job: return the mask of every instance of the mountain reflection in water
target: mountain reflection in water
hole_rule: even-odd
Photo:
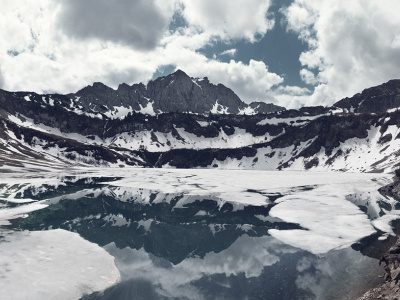
[[[100,299],[316,299],[340,299],[338,294],[350,288],[350,282],[356,283],[365,269],[376,265],[376,260],[365,256],[351,248],[330,251],[323,255],[316,255],[283,243],[268,234],[268,229],[302,229],[299,225],[284,222],[268,214],[279,194],[271,195],[272,202],[264,206],[245,206],[240,209],[228,202],[220,201],[216,195],[200,196],[181,193],[167,194],[143,189],[111,186],[107,183],[119,178],[84,178],[64,177],[61,185],[54,187],[44,184],[40,187],[22,187],[17,198],[45,199],[46,208],[32,212],[25,218],[13,219],[9,228],[29,230],[50,230],[59,228],[79,233],[85,239],[102,247],[112,255],[121,274],[121,281],[107,290],[84,296],[83,300]]]

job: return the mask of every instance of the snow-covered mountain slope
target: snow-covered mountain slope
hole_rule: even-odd
[[[116,106],[121,97],[114,93],[120,93],[100,84],[95,84],[98,97],[92,98],[93,88],[86,88],[74,95],[39,95],[28,92],[13,93],[0,90],[0,167],[3,171],[15,168],[35,168],[77,166],[121,166],[130,165],[150,167],[262,169],[272,170],[279,169],[302,170],[307,169],[364,172],[391,172],[400,165],[399,147],[400,143],[400,112],[396,110],[400,104],[396,99],[400,99],[400,80],[393,80],[385,84],[367,90],[350,98],[343,99],[331,107],[305,107],[298,110],[284,110],[267,114],[233,114],[172,112],[155,114],[154,105],[151,114],[137,113],[135,109],[128,110],[123,106]],[[172,74],[139,87],[149,92],[149,88],[163,90],[165,99],[160,96],[158,105],[164,100],[177,94],[184,95],[187,91],[186,84],[205,88],[205,80],[197,81],[179,72]],[[98,111],[100,98],[109,101],[109,105]],[[164,81],[174,79],[184,86],[171,83],[161,89]],[[199,105],[215,105],[204,98]],[[228,93],[226,100],[237,102],[232,94]],[[139,106],[148,109],[150,102],[143,102]],[[167,93],[169,85],[175,86],[172,94]],[[374,98],[382,104],[377,111]],[[207,83],[208,88],[224,89]],[[151,99],[156,99],[160,95],[155,92]]]
[[[320,137],[316,136],[308,140],[299,142],[299,144],[285,147],[277,147],[269,146],[258,148],[255,154],[251,156],[239,159],[228,157],[223,160],[214,159],[210,165],[222,168],[269,169],[269,170],[280,169],[302,170],[309,169],[325,171],[327,170],[361,172],[390,172],[399,167],[400,163],[400,139],[396,138],[400,132],[398,125],[391,125],[386,128],[385,124],[378,123],[363,130],[366,134],[366,137],[354,137],[339,142],[339,144],[328,148],[327,143],[323,145],[318,145]]]
[[[47,127],[40,124],[36,125],[27,121],[23,122],[16,117],[8,116],[7,119],[0,120],[0,170],[4,171],[16,168],[32,169],[60,168],[82,166],[95,166],[116,165],[123,164],[140,166],[145,164],[142,159],[133,153],[127,156],[111,149],[94,144],[87,143],[84,136],[76,133],[64,133],[56,128]]]

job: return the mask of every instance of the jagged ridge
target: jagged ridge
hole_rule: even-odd
[[[0,164],[5,171],[13,167],[31,166],[35,168],[74,166],[78,165],[107,165],[122,166],[129,165],[159,167],[209,167],[259,169],[332,170],[374,172],[388,172],[399,166],[400,130],[400,114],[397,110],[399,103],[400,80],[393,80],[380,86],[368,89],[353,97],[344,99],[329,107],[305,107],[298,110],[284,110],[268,114],[242,115],[237,114],[187,113],[191,109],[213,105],[201,92],[194,98],[194,90],[209,89],[219,95],[225,95],[227,105],[231,102],[240,107],[241,103],[230,90],[222,86],[209,84],[207,78],[197,82],[180,71],[151,82],[146,86],[142,84],[132,86],[122,85],[116,91],[99,83],[83,89],[74,95],[42,95],[26,92],[13,93],[0,90]],[[152,108],[162,108],[162,102],[175,97],[185,100],[178,105],[186,108],[179,111],[150,115],[137,112],[133,109],[125,112],[121,107],[113,116],[104,103],[114,107],[121,104],[121,99],[129,99],[138,94],[142,95],[138,105],[142,109],[149,106],[145,101],[147,96],[152,97]]]
[[[114,107],[122,111],[137,112],[152,114],[175,112],[196,113],[200,114],[213,112],[214,113],[229,113],[233,114],[244,113],[254,114],[255,113],[269,113],[284,110],[284,108],[276,105],[257,102],[247,105],[230,89],[221,84],[215,85],[209,82],[208,78],[192,78],[182,71],[178,70],[172,74],[151,81],[146,85],[141,83],[130,86],[126,84],[121,84],[116,91],[98,82],[86,87],[74,94],[68,95],[76,103],[82,106],[83,110],[87,112],[113,113],[110,117],[119,113],[114,111]]]

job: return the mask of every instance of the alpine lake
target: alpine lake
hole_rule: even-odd
[[[398,204],[395,200],[378,194],[377,188],[391,181],[386,174],[356,174],[223,170],[164,170],[131,168],[120,170],[71,170],[66,172],[6,173],[0,175],[0,287],[6,299],[114,299],[291,299],[354,299],[383,280],[379,278],[378,259],[395,237]],[[19,285],[24,291],[16,290]]]

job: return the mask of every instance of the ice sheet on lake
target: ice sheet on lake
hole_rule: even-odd
[[[271,204],[268,195],[278,193],[284,196],[276,201],[270,212],[270,216],[287,222],[299,224],[305,230],[270,230],[270,234],[284,242],[296,247],[315,253],[325,253],[333,249],[348,246],[364,237],[373,234],[376,230],[367,215],[356,205],[358,193],[363,198],[367,193],[372,206],[384,198],[377,191],[379,187],[387,182],[387,176],[378,174],[306,172],[282,172],[227,170],[139,170],[137,174],[130,172],[131,176],[109,184],[124,187],[140,187],[145,189],[161,191],[167,193],[184,193],[188,195],[206,195],[212,193],[224,201],[236,204],[236,206],[255,205],[265,206]],[[390,229],[387,222],[399,217],[396,213],[389,217],[381,217],[374,220],[374,224],[379,224],[379,229]],[[353,202],[348,199],[351,194]],[[379,211],[375,211],[375,215],[379,215]]]
[[[59,229],[50,231],[30,232],[2,232],[3,237],[0,241],[0,287],[2,298],[7,299],[22,300],[29,299],[33,300],[52,299],[78,299],[84,295],[95,291],[99,291],[111,286],[119,280],[119,273],[114,264],[114,258],[100,247],[81,238],[78,234]]]
[[[357,186],[359,182],[368,182],[379,188],[379,184],[371,182],[372,179],[379,178],[384,178],[388,175],[372,174],[344,173],[322,172],[300,172],[293,171],[289,172],[267,171],[233,170],[189,169],[134,169],[100,169],[97,174],[104,176],[114,174],[113,176],[123,177],[123,179],[108,183],[111,185],[123,187],[134,187],[166,193],[184,193],[187,195],[216,195],[228,202],[249,205],[263,206],[269,203],[268,196],[264,195],[273,193],[292,194],[294,188],[312,186],[348,183]],[[90,174],[94,177],[97,172]]]
[[[220,207],[227,202],[231,203],[234,209],[241,209],[247,205],[258,206],[274,205],[270,212],[270,217],[287,222],[299,224],[305,230],[270,230],[270,234],[288,244],[316,253],[324,253],[330,250],[350,245],[360,239],[373,233],[378,229],[391,234],[390,221],[400,217],[396,210],[383,211],[378,203],[382,201],[394,208],[394,201],[386,199],[377,192],[378,188],[391,180],[387,175],[379,174],[325,172],[267,171],[197,169],[184,170],[180,169],[150,169],[128,168],[121,169],[103,168],[86,170],[86,175],[82,173],[78,176],[106,177],[123,178],[107,182],[107,186],[115,188],[110,192],[121,196],[121,201],[130,198],[130,194],[140,192],[144,202],[149,204],[151,191],[166,195],[160,199],[156,197],[154,201],[168,201],[168,195],[181,195],[180,200],[174,205],[176,209],[182,208],[192,202],[203,199],[218,201]],[[280,195],[283,196],[274,202],[270,195]],[[359,206],[367,207],[367,214],[360,210]],[[6,182],[12,182],[12,178],[7,177]],[[364,199],[368,199],[367,204]]]
[[[270,234],[283,241],[294,246],[307,250],[316,254],[321,253],[325,253],[332,249],[350,245],[363,237],[373,234],[375,231],[367,215],[363,212],[355,205],[346,199],[346,195],[351,194],[354,190],[354,185],[341,183],[319,186],[310,191],[307,191],[293,195],[286,196],[278,200],[279,203],[271,209],[270,215],[281,219],[285,221],[298,224],[308,230],[269,230]]]
[[[30,203],[30,204],[22,206],[14,207],[15,208],[0,209],[0,226],[9,224],[8,220],[20,217],[22,217],[26,214],[30,212],[42,209],[48,206],[48,205],[41,203]]]

